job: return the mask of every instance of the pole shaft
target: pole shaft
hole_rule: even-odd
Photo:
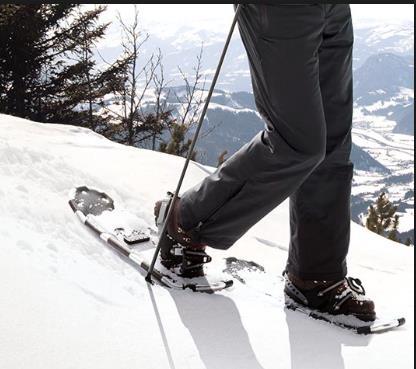
[[[195,146],[211,99],[215,86],[221,70],[222,65],[226,55],[228,47],[230,43],[238,17],[241,8],[241,4],[238,4],[235,13],[231,27],[229,32],[212,82],[199,119],[198,124],[183,167],[178,183],[171,202],[160,234],[162,235],[166,233],[168,221],[171,215],[178,196]],[[160,237],[148,272],[145,279],[150,282],[152,273],[159,253],[161,248],[161,241],[162,237]]]

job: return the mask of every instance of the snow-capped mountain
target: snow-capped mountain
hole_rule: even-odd
[[[128,209],[143,224],[153,228],[153,204],[175,185],[183,165],[182,158],[114,143],[87,129],[68,125],[42,124],[0,114],[0,286],[0,368],[10,369],[129,368],[164,369],[272,369],[299,369],[414,368],[414,249],[391,242],[353,223],[348,272],[363,281],[370,297],[374,298],[379,316],[406,316],[408,324],[390,333],[371,336],[360,336],[284,309],[281,272],[285,265],[289,238],[288,203],[282,204],[254,227],[228,251],[209,250],[217,266],[225,265],[225,257],[255,262],[265,269],[237,269],[234,288],[211,295],[172,290],[146,284],[144,277],[109,249],[81,224],[68,205],[68,197],[74,186],[85,185],[103,190],[114,198],[116,207]],[[192,162],[185,178],[184,190],[204,178],[211,169]]]
[[[175,82],[180,83],[178,71],[178,65],[186,72],[192,73],[192,68],[196,62],[196,58],[200,51],[201,46],[203,46],[203,69],[208,81],[212,78],[226,37],[223,30],[211,30],[194,28],[187,26],[183,26],[174,33],[162,37],[151,33],[149,39],[143,47],[144,56],[149,56],[151,52],[158,49],[162,51],[165,70],[175,86]],[[393,53],[404,58],[409,65],[413,66],[414,45],[414,24],[391,24],[360,27],[356,27],[354,49],[354,69],[360,68],[371,55],[382,53]],[[246,53],[237,29],[230,45],[217,87],[227,91],[251,91],[251,82]],[[107,60],[115,59],[120,53],[122,47],[113,44],[109,46],[103,45],[100,49],[100,54]]]
[[[356,70],[354,74],[354,98],[356,103],[366,107],[369,112],[384,109],[390,109],[396,105],[412,103],[413,98],[414,80],[414,66],[409,64],[405,58],[391,53],[378,53],[370,56],[361,67]]]
[[[355,30],[354,45],[354,62],[355,68],[359,68],[362,64],[366,62],[367,58],[375,54],[384,53],[392,53],[404,57],[410,65],[414,64],[413,58],[414,52],[414,23],[393,24],[381,24],[370,26],[361,26],[358,24]]]

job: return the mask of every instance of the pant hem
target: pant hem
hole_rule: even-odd
[[[301,279],[306,280],[313,280],[324,281],[322,280],[331,281],[336,281],[344,279],[347,275],[347,269],[343,267],[343,270],[339,272],[315,273],[304,272],[297,270],[292,267],[288,266],[287,266],[286,270],[290,273]]]
[[[193,227],[189,227],[189,222],[190,224],[189,217],[185,216],[188,215],[187,212],[189,208],[186,204],[186,199],[183,197],[181,197],[179,203],[179,223],[182,228],[186,231],[192,228]]]

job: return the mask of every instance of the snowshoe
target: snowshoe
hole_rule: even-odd
[[[83,186],[73,190],[69,201],[69,205],[80,220],[86,226],[97,236],[103,240],[108,246],[119,254],[123,259],[143,273],[148,273],[150,264],[158,238],[155,231],[148,229],[144,222],[134,214],[123,209],[115,208],[113,200],[105,193]],[[167,287],[180,290],[189,289],[193,291],[211,293],[233,286],[233,281],[222,275],[217,274],[217,271],[210,269],[207,276],[200,278],[193,278],[201,273],[198,264],[203,264],[212,259],[203,252],[196,252],[187,248],[183,250],[181,246],[174,242],[167,236],[165,242],[171,243],[170,254],[173,261],[170,265],[168,271],[159,261],[151,273],[154,280]],[[182,275],[189,276],[188,279]]]
[[[349,277],[337,282],[325,281],[304,281],[284,271],[285,285],[284,291],[285,295],[285,304],[288,309],[300,312],[308,316],[318,320],[322,320],[340,327],[349,329],[361,334],[377,333],[387,331],[402,325],[406,322],[404,318],[388,320],[382,320],[377,318],[374,308],[374,302],[365,296],[365,290],[360,280]]]
[[[360,280],[352,278],[346,278],[340,281],[335,282],[325,281],[304,281],[290,274],[285,274],[285,293],[294,300],[299,303],[303,304],[307,307],[326,313],[334,315],[351,315],[365,322],[374,321],[376,317],[374,309],[374,303],[365,296],[365,291]]]

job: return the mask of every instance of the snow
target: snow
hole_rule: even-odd
[[[236,108],[220,104],[214,103],[210,103],[210,109],[213,110],[217,109],[230,112],[234,114],[236,114],[240,112],[257,114],[256,113],[256,111],[252,109],[246,108]]]
[[[401,53],[405,53],[409,52],[413,49],[414,41],[414,35],[413,24],[409,25],[405,24],[395,24],[391,22],[388,24],[383,24],[372,28],[370,33],[366,40],[366,45],[372,46],[381,45],[383,41],[399,37],[401,37],[394,45],[382,47],[382,50],[392,52]]]
[[[355,108],[354,115],[353,142],[391,171],[391,174],[357,171],[355,171],[354,184],[352,190],[353,195],[359,195],[362,199],[374,201],[379,193],[383,191],[387,192],[390,200],[394,202],[406,203],[413,208],[414,201],[414,197],[404,199],[410,189],[414,188],[414,137],[410,135],[395,133],[391,132],[397,123],[382,116],[372,115],[365,115],[361,108]],[[401,213],[399,228],[400,232],[404,232],[414,228],[414,213],[406,211],[405,213]]]
[[[400,229],[401,231],[405,231],[414,229],[414,209],[405,209],[407,210],[403,213],[398,213],[400,216]]]
[[[385,109],[399,105],[408,106],[413,102],[414,98],[414,90],[409,88],[400,87],[398,92],[388,100],[380,100],[370,105],[363,106],[360,108],[365,110],[370,113],[374,113],[381,109]],[[381,95],[386,94],[384,90],[379,89],[379,90],[369,92],[370,95]]]
[[[128,209],[146,225],[153,226],[152,211],[154,202],[175,185],[184,160],[169,155],[128,147],[113,143],[87,129],[65,125],[46,125],[0,114],[0,231],[1,247],[0,270],[0,368],[14,369],[133,368],[160,369],[267,369],[275,368],[308,369],[349,369],[363,367],[383,369],[393,367],[412,368],[414,359],[414,302],[414,249],[386,240],[353,223],[349,261],[350,274],[360,278],[376,302],[379,316],[406,316],[408,322],[406,326],[389,333],[375,336],[360,336],[284,310],[281,272],[285,263],[289,238],[287,201],[254,226],[233,248],[225,252],[211,251],[217,264],[226,256],[255,261],[265,268],[265,272],[243,272],[246,285],[236,281],[233,288],[214,295],[168,290],[159,286],[150,287],[139,273],[120,259],[78,221],[67,203],[68,195],[72,188],[83,184],[104,190],[113,197],[117,207]],[[192,163],[185,179],[184,190],[200,180],[207,174],[206,168]]]
[[[414,157],[413,137],[409,135],[395,134],[396,133],[383,134],[379,133],[374,130],[368,130],[360,128],[353,128],[353,142],[369,153],[382,164],[388,168],[396,171],[406,169],[407,173],[411,169]],[[403,165],[405,162],[407,165]]]
[[[354,108],[354,126],[364,127],[366,128],[370,128],[379,132],[391,132],[396,125],[396,121],[388,119],[383,115],[374,115],[376,114],[369,115],[362,106]]]

